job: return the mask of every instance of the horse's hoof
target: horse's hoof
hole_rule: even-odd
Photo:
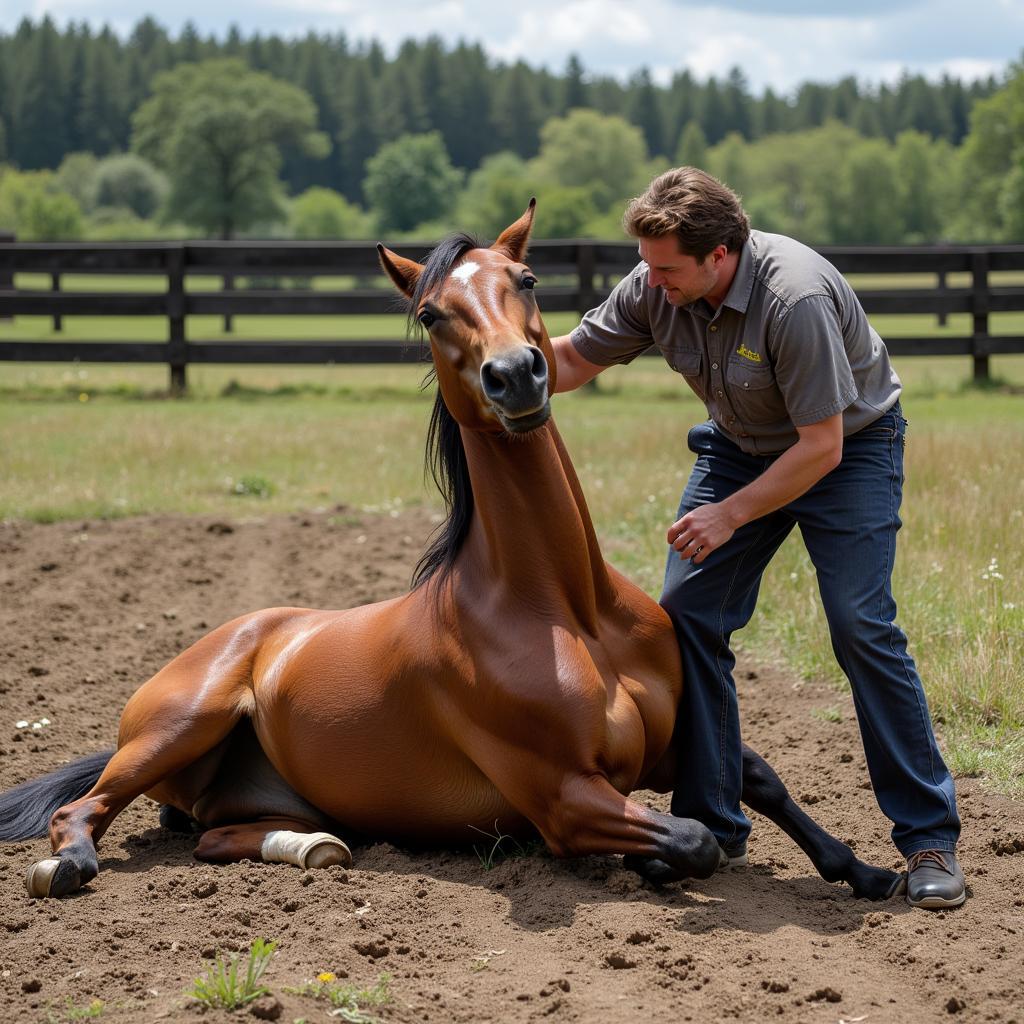
[[[46,898],[50,896],[54,879],[61,864],[61,858],[53,856],[32,864],[28,869],[25,881],[29,895],[34,898]]]
[[[338,864],[348,868],[352,862],[352,855],[348,846],[338,838],[327,833],[300,833],[284,830],[269,832],[264,840],[261,853],[263,861],[269,863],[291,863],[303,868],[320,868]]]

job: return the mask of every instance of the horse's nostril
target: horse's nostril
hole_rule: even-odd
[[[496,365],[497,361],[491,361],[484,364],[481,368],[481,380],[485,393],[492,399],[501,395],[507,386],[507,378]]]
[[[538,348],[531,348],[532,360],[532,365],[531,369],[532,375],[537,382],[541,383],[547,380],[548,373],[548,369],[546,361],[542,351]]]

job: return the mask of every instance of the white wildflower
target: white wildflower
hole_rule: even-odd
[[[15,728],[22,729],[28,727],[29,724],[27,720],[20,720],[15,723]]]

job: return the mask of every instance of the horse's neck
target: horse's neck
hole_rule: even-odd
[[[462,434],[474,498],[474,518],[462,556],[474,560],[473,572],[486,572],[494,587],[504,587],[540,609],[550,602],[568,607],[584,626],[596,628],[598,610],[612,597],[609,577],[580,484],[552,419],[542,429],[524,439],[464,430]]]

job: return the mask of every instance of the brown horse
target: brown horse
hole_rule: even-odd
[[[639,787],[665,789],[673,776],[670,743],[681,685],[680,659],[671,623],[658,604],[604,562],[580,487],[549,411],[553,352],[533,294],[535,279],[523,260],[533,217],[530,208],[487,249],[460,235],[440,244],[423,266],[379,247],[381,264],[411,303],[410,317],[428,330],[438,387],[430,434],[436,474],[448,499],[449,518],[418,566],[410,594],[342,612],[279,607],[249,614],[216,629],[168,664],[131,697],[122,714],[116,753],[92,755],[0,797],[0,839],[50,834],[53,855],[31,866],[27,883],[32,896],[64,896],[98,874],[96,844],[120,810],[142,793],[165,805],[162,822],[201,830],[195,857],[216,863],[249,859],[319,866],[351,860],[342,836],[355,833],[405,842],[465,844],[477,829],[540,835],[554,855],[625,854],[631,866],[653,880],[709,876],[719,866],[719,847],[703,824],[650,810],[627,795]],[[899,875],[863,864],[798,810],[764,760],[746,751],[743,797],[750,806],[779,822],[808,853],[824,878],[849,882],[857,895],[881,899],[898,887]]]

